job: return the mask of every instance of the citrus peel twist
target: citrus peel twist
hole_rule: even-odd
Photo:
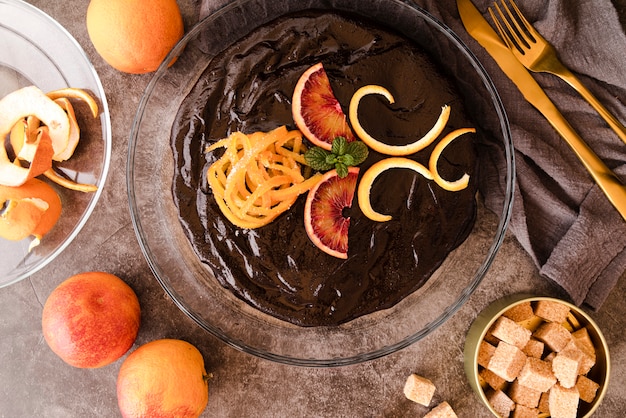
[[[429,180],[434,180],[436,184],[445,190],[454,192],[465,189],[468,186],[470,177],[466,172],[458,179],[454,181],[445,180],[440,174],[437,167],[441,155],[447,146],[463,134],[476,132],[475,128],[462,128],[451,132],[438,142],[430,156],[428,168],[414,160],[403,157],[392,157],[386,158],[372,165],[364,174],[358,186],[357,194],[359,206],[365,216],[374,221],[381,222],[385,222],[391,220],[392,216],[379,213],[372,208],[371,199],[371,189],[378,176],[388,169],[397,168],[410,169],[420,174],[425,178]]]
[[[466,172],[458,179],[454,181],[450,181],[443,179],[438,170],[437,165],[440,157],[446,147],[455,139],[467,133],[474,133],[476,132],[475,128],[462,128],[449,133],[435,146],[429,160],[429,169],[436,183],[445,190],[452,191],[458,191],[466,188],[469,183],[469,176]]]
[[[429,180],[433,180],[433,174],[423,165],[411,159],[402,157],[390,157],[377,162],[368,169],[363,175],[359,183],[357,191],[357,195],[359,206],[364,215],[370,219],[377,222],[385,222],[391,220],[392,216],[379,213],[373,209],[370,198],[372,185],[379,175],[388,170],[393,168],[408,169],[412,170],[420,174]]]
[[[299,195],[308,191],[322,178],[319,173],[307,178],[302,172],[306,148],[302,142],[302,133],[297,130],[288,131],[285,125],[266,133],[258,132],[248,135],[236,132],[208,147],[207,153],[221,147],[225,148],[224,154],[207,169],[207,179],[219,207],[228,220],[235,225],[247,229],[253,229],[266,225],[291,207]]]
[[[404,156],[413,154],[429,146],[443,131],[449,119],[450,113],[450,106],[444,105],[438,118],[434,125],[423,137],[412,143],[404,145],[392,145],[386,144],[372,137],[362,126],[358,117],[358,110],[361,99],[367,95],[376,94],[381,95],[387,99],[391,105],[395,102],[393,95],[384,87],[376,85],[367,85],[358,89],[354,94],[351,99],[349,107],[349,120],[355,132],[359,138],[371,148],[383,154],[393,156]]]
[[[52,170],[52,161],[65,161],[72,156],[80,139],[80,130],[73,107],[68,98],[78,98],[88,105],[93,116],[98,117],[98,104],[85,90],[74,88],[66,88],[50,92],[46,94],[33,85],[11,92],[0,100],[0,139],[10,134],[10,143],[16,158],[12,162],[5,146],[0,146],[0,184],[13,187],[21,186],[29,179],[45,174],[48,178],[70,189],[87,192],[96,191],[96,186],[77,183],[61,177]],[[29,166],[23,168],[19,161],[27,162]]]

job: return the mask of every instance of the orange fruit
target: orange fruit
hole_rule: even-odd
[[[19,241],[31,235],[35,236],[37,243],[56,223],[60,216],[62,208],[60,197],[50,185],[33,177],[18,187],[13,187],[0,185],[0,207],[5,207],[0,216],[0,237],[10,240]]]
[[[359,170],[357,167],[348,167],[348,176],[343,178],[339,177],[336,170],[331,170],[325,173],[316,185],[309,191],[305,205],[304,219],[306,232],[312,242],[323,251],[337,258],[346,259],[348,250],[348,231],[350,223],[350,218],[344,216],[343,209],[351,207],[356,188]]]
[[[182,38],[184,31],[182,16],[175,0],[91,0],[87,11],[86,22],[89,36],[96,50],[106,62],[119,71],[129,73],[140,74],[155,71],[176,43]]]
[[[331,88],[329,79],[321,62],[309,68],[302,74],[295,87],[292,100],[292,116],[298,128],[309,141],[322,148],[330,151],[334,138],[343,137],[349,142],[354,141],[355,138],[347,122],[346,116],[343,111]]]
[[[67,363],[77,368],[96,368],[105,366],[117,360],[131,348],[137,336],[140,324],[140,307],[138,299],[132,288],[117,276],[103,272],[85,272],[70,277],[57,286],[48,297],[44,306],[42,316],[42,328],[44,337],[51,350]]]
[[[157,417],[187,418],[198,417],[204,410],[208,402],[208,377],[204,365],[203,357],[196,347],[185,341],[174,339],[160,339],[142,345],[125,359],[118,374],[117,387],[118,405],[124,418]]]

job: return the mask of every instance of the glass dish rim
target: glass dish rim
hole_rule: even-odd
[[[161,275],[161,270],[152,255],[149,244],[145,240],[134,193],[134,163],[140,123],[151,95],[158,81],[167,69],[170,62],[182,53],[187,43],[194,39],[203,28],[222,15],[252,0],[237,0],[213,12],[192,27],[166,57],[146,87],[138,106],[129,137],[127,168],[127,189],[132,223],[141,249],[152,272],[159,283],[178,308],[203,329],[229,346],[260,358],[288,365],[311,367],[332,367],[356,364],[383,357],[407,347],[429,334],[436,329],[460,309],[483,279],[504,239],[510,218],[513,202],[513,187],[515,180],[515,166],[512,140],[507,116],[503,104],[490,76],[476,57],[460,38],[446,25],[420,6],[400,0],[393,0],[399,5],[410,9],[437,29],[451,41],[465,56],[477,72],[490,95],[499,120],[499,124],[505,145],[506,169],[506,188],[503,201],[502,213],[496,215],[499,217],[497,231],[488,251],[488,255],[456,301],[445,309],[440,315],[421,330],[406,337],[394,344],[384,346],[375,350],[347,357],[318,359],[302,358],[273,353],[258,349],[246,343],[233,338],[200,317],[178,297],[176,292]]]

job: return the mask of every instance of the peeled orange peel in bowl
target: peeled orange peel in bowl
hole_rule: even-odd
[[[45,94],[36,86],[29,86],[12,92],[0,99],[0,138],[4,139],[0,151],[0,202],[2,209],[0,216],[0,236],[10,240],[20,240],[32,235],[34,239],[29,246],[29,251],[40,242],[41,238],[49,231],[59,218],[61,210],[60,199],[54,188],[34,178],[43,175],[58,184],[69,189],[85,192],[97,191],[97,186],[77,183],[59,175],[53,168],[53,161],[66,161],[72,156],[80,140],[80,129],[73,106],[68,98],[78,98],[88,105],[93,116],[97,117],[99,112],[97,103],[85,90],[74,88],[66,88]]]
[[[232,223],[242,228],[253,229],[266,225],[291,207],[299,195],[306,192],[318,182],[322,174],[316,174],[306,179],[301,168],[304,163],[304,153],[306,149],[302,142],[302,135],[298,130],[288,131],[284,125],[267,133],[259,132],[247,135],[240,132],[236,132],[207,148],[207,153],[221,147],[225,148],[224,154],[210,166],[207,172],[208,183],[221,210]]]

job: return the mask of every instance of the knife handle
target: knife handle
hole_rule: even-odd
[[[560,77],[576,90],[597,112],[625,144],[626,142],[626,127],[602,105],[580,80],[570,71],[566,68],[557,74]]]
[[[608,199],[622,216],[626,221],[626,188],[615,174],[605,164],[598,156],[584,141],[554,105],[548,110],[544,110],[544,114],[549,122],[565,140],[591,175]]]

